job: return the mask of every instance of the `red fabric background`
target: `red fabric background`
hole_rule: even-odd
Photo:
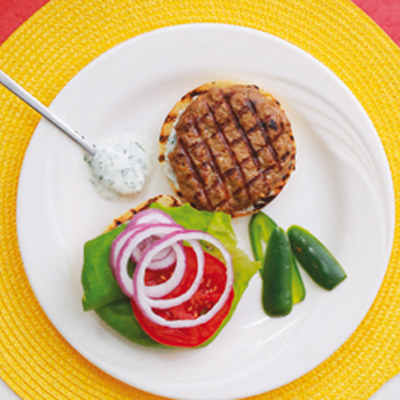
[[[354,4],[358,6],[376,22],[392,39],[395,42],[400,46],[400,0],[352,0]]]
[[[364,11],[399,45],[400,45],[400,0],[351,0]],[[0,0],[0,45],[20,25],[26,20],[42,6],[50,0]]]
[[[0,44],[2,44],[10,34],[14,31],[26,20],[41,7],[50,0],[0,0]]]

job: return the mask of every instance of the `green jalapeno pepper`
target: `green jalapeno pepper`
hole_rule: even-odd
[[[291,253],[290,243],[286,233],[281,227],[276,227],[271,234],[265,256],[262,272],[263,287],[262,288],[262,305],[267,315],[272,316],[283,316],[287,315],[291,312],[293,304],[292,287],[292,276]]]
[[[264,258],[266,248],[270,237],[272,232],[278,226],[275,222],[263,212],[258,212],[253,215],[250,221],[249,227],[250,241],[252,250],[255,260],[260,262],[262,266]]]
[[[305,299],[306,293],[305,287],[297,265],[296,259],[291,251],[291,259],[290,261],[292,269],[292,290],[293,304],[295,304],[299,303]]]
[[[287,231],[293,253],[297,260],[313,280],[320,286],[327,290],[331,290],[344,280],[347,276],[340,264],[324,245],[314,236],[309,232],[303,228],[293,225]]]
[[[277,225],[271,218],[261,211],[253,215],[250,221],[249,230],[251,246],[254,258],[260,262],[261,266],[263,265],[266,248],[271,235]],[[298,303],[305,299],[306,290],[295,259],[292,255],[291,260],[291,264],[293,269],[292,274],[292,288],[293,304]]]

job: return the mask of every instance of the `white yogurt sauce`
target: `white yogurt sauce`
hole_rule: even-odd
[[[178,184],[176,176],[170,164],[168,155],[169,155],[171,151],[175,148],[177,141],[177,135],[176,131],[174,127],[172,127],[170,134],[168,137],[168,141],[167,141],[164,155],[165,157],[164,161],[165,165],[164,168],[164,172],[167,178],[172,184],[174,186],[179,190],[179,184]]]
[[[97,146],[96,152],[94,156],[85,156],[85,159],[90,167],[92,174],[92,183],[99,189],[105,189],[104,197],[112,198],[116,195],[123,196],[128,196],[140,192],[151,175],[152,165],[151,157],[143,142],[135,136],[131,134],[122,134],[124,135],[114,136]]]

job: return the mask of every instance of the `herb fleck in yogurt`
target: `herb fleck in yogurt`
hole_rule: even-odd
[[[152,167],[152,160],[142,141],[130,134],[124,134],[124,135],[113,137],[98,145],[94,156],[85,156],[85,159],[90,167],[92,174],[92,182],[96,187],[108,190],[106,192],[124,196],[131,195],[140,192],[150,176]]]

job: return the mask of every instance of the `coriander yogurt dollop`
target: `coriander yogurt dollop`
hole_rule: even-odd
[[[97,188],[106,190],[105,197],[111,197],[106,194],[112,194],[122,196],[128,196],[140,192],[149,178],[151,173],[152,161],[149,152],[146,148],[144,142],[134,135],[130,134],[125,134],[112,137],[96,147],[96,153],[92,156],[85,156],[85,159],[90,167],[92,174],[92,182]]]

